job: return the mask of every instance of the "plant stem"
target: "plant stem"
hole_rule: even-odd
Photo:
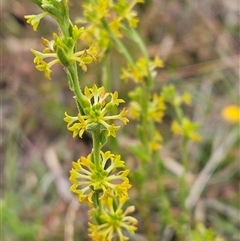
[[[180,193],[180,203],[182,211],[181,210],[180,219],[181,227],[182,228],[178,229],[178,233],[180,240],[185,240],[189,235],[189,231],[188,233],[189,227],[189,219],[190,215],[185,202],[187,197],[188,191],[188,186],[186,178],[186,176],[188,168],[188,147],[187,149],[189,139],[185,136],[184,135],[182,142],[182,150],[181,157],[183,168],[183,172],[181,177],[180,178],[179,195]],[[180,109],[179,107],[175,109],[179,110],[178,111],[177,114],[178,119],[180,120],[180,125],[182,122],[182,114]]]
[[[69,80],[70,84],[70,86],[76,97],[77,106],[79,111],[79,113],[84,114],[84,109],[86,106],[86,102],[89,102],[83,94],[81,90],[78,77],[77,68],[76,64],[72,64],[74,65],[70,65],[66,70],[67,76]]]
[[[132,58],[127,49],[119,39],[120,38],[117,38],[110,28],[107,22],[104,18],[102,18],[102,22],[103,26],[109,34],[115,44],[116,47],[119,52],[125,57],[127,61],[130,65],[134,65],[134,62]]]
[[[180,180],[180,199],[183,211],[187,211],[185,203],[185,201],[187,194],[187,188],[186,175],[188,167],[188,159],[187,144],[188,140],[185,136],[183,139],[182,146],[182,157],[183,169],[183,173]]]
[[[134,28],[129,26],[129,28],[123,28],[123,30],[127,36],[137,44],[144,57],[147,61],[147,69],[148,73],[147,78],[147,84],[150,88],[153,84],[153,79],[150,68],[149,63],[149,57],[146,46],[143,40],[139,34]]]
[[[168,197],[165,189],[163,183],[164,169],[163,162],[159,156],[159,153],[157,152],[155,153],[154,154],[155,165],[155,169],[157,172],[156,176],[157,184],[157,188],[159,195],[159,196],[161,199],[159,203],[160,213],[161,214],[160,219],[162,219],[164,224],[167,226],[170,226],[174,228],[177,226],[177,222],[174,219],[171,213],[170,205]]]
[[[187,136],[183,136],[182,145],[181,159],[183,168],[183,172],[180,178],[179,183],[179,193],[181,209],[180,218],[180,224],[179,224],[177,229],[176,230],[178,236],[180,240],[186,240],[187,236],[188,236],[188,232],[186,228],[187,227],[189,226],[189,219],[190,215],[185,203],[185,201],[187,197],[188,187],[186,177],[187,172],[188,168],[188,148],[187,148],[189,140]],[[174,108],[176,115],[178,123],[179,121],[180,126],[182,126],[183,119],[183,115],[182,110],[178,104],[179,103],[173,103]]]
[[[93,147],[92,153],[93,155],[93,159],[97,169],[99,170],[101,165],[100,148],[101,150],[100,141],[100,125],[98,125],[94,131],[92,131]]]
[[[110,49],[109,47],[106,51],[106,54],[104,58],[104,63],[102,71],[102,81],[103,85],[105,88],[106,92],[111,92],[112,86],[111,80],[110,77],[111,73],[110,60],[110,52],[109,54]]]

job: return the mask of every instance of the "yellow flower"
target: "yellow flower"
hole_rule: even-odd
[[[162,143],[163,139],[160,133],[156,131],[155,132],[149,144],[149,147],[151,151],[155,151],[159,150],[162,146]]]
[[[174,120],[171,125],[171,131],[176,135],[183,135],[183,131],[181,127],[177,121],[175,120]]]
[[[31,52],[35,55],[34,62],[36,65],[36,69],[40,71],[44,71],[46,78],[50,80],[51,79],[50,75],[52,71],[51,72],[51,67],[55,64],[61,62],[58,59],[56,54],[54,53],[42,53],[33,49],[31,49]],[[43,60],[46,58],[55,58],[55,59],[48,63]]]
[[[121,27],[122,26],[119,20],[120,19],[114,19],[109,25],[114,34],[118,37],[122,37],[122,35],[120,31],[119,30]]]
[[[84,108],[83,108],[85,115],[80,115],[80,114],[76,117],[71,117],[65,113],[66,117],[64,119],[67,123],[67,129],[73,132],[73,137],[79,134],[80,138],[86,129],[87,131],[90,124],[96,123],[101,124],[107,131],[107,136],[111,136],[116,137],[116,132],[120,127],[113,124],[106,123],[113,120],[121,120],[126,125],[129,120],[125,117],[128,111],[124,108],[119,114],[115,115],[105,115],[112,110],[114,106],[118,106],[120,103],[124,103],[124,100],[118,98],[118,92],[110,93],[106,93],[104,87],[97,88],[94,84],[92,88],[85,87],[84,94],[88,101],[88,105]]]
[[[149,64],[148,64],[148,60],[144,58],[140,58],[136,63],[135,65],[128,65],[127,68],[122,68],[122,72],[121,79],[125,81],[131,79],[135,82],[137,83],[139,82],[143,82],[144,80],[148,75],[148,65],[149,65],[150,72],[151,71],[155,71],[153,70],[159,67],[163,67],[163,63],[162,60],[157,57],[156,56],[154,60],[149,62]]]
[[[164,66],[164,64],[162,60],[157,56],[155,56],[154,61],[152,63],[152,67],[153,69],[157,67],[161,67],[160,68]]]
[[[129,215],[127,215],[135,210],[134,206],[128,207],[124,213],[122,207],[126,201],[127,197],[119,198],[118,204],[116,199],[108,198],[107,203],[103,209],[103,213],[96,219],[92,221],[94,222],[89,223],[89,236],[95,241],[113,241],[111,240],[125,241],[129,238],[122,233],[128,231],[126,232],[134,233],[136,229],[135,225],[137,225],[137,220]],[[98,210],[94,210],[90,213],[92,217],[98,216]]]
[[[144,58],[140,58],[136,63],[134,66],[130,65],[127,66],[127,68],[122,68],[122,72],[121,79],[122,79],[126,81],[130,79],[132,79],[134,82],[139,83],[137,82],[142,82],[147,75],[148,74],[147,69],[147,60]]]
[[[73,183],[70,189],[72,192],[77,194],[80,202],[85,202],[86,200],[91,207],[93,204],[93,200],[94,194],[98,193],[100,196],[99,200],[105,200],[109,197],[115,197],[128,196],[127,191],[131,186],[127,177],[130,169],[125,169],[124,161],[122,161],[120,155],[115,155],[110,153],[110,151],[104,152],[100,151],[102,161],[100,167],[97,167],[94,163],[93,157],[90,153],[87,158],[82,157],[76,162],[72,163],[73,167],[70,173],[70,181]]]
[[[164,115],[165,107],[164,101],[163,97],[158,95],[157,93],[153,94],[152,98],[153,99],[148,102],[148,111],[147,113],[143,113],[142,104],[143,95],[145,95],[144,91],[139,88],[137,88],[133,91],[129,92],[129,95],[132,100],[130,103],[129,110],[129,114],[132,119],[138,119],[143,115],[147,115],[147,119],[149,120],[153,120],[156,122],[161,122]]]
[[[228,122],[232,123],[236,123],[240,122],[240,107],[236,105],[229,105],[225,107],[222,111],[222,113],[221,113],[223,118]]]
[[[73,54],[69,57],[69,61],[72,62],[78,62],[80,67],[81,67],[84,72],[87,72],[87,64],[89,64],[93,62],[93,61],[96,62],[97,60],[97,49],[96,45],[91,45],[90,48],[87,49],[82,51],[77,52]]]
[[[42,37],[41,40],[42,44],[46,47],[43,51],[43,53],[54,53],[54,43],[53,39],[52,41],[50,41]]]
[[[32,49],[32,53],[35,55],[34,62],[36,64],[36,68],[40,71],[44,71],[47,78],[50,79],[51,68],[54,64],[59,63],[66,67],[76,62],[78,62],[83,71],[86,72],[87,70],[87,65],[93,62],[93,61],[97,62],[97,49],[95,45],[92,45],[87,49],[80,51],[75,51],[76,44],[79,38],[84,32],[84,28],[78,28],[75,24],[72,28],[72,36],[68,37],[64,37],[62,33],[59,30],[59,35],[53,33],[53,40],[50,41],[42,37],[42,43],[45,47],[42,52],[37,51]],[[49,62],[46,62],[45,59],[50,59],[54,59]]]
[[[31,24],[33,28],[34,31],[37,31],[37,28],[41,19],[45,16],[49,14],[47,12],[43,12],[43,13],[36,15],[27,15],[23,17],[26,19],[27,19],[27,23]]]
[[[190,105],[192,100],[192,97],[190,93],[186,92],[185,92],[181,97],[183,103],[188,104],[186,105]]]
[[[140,118],[141,108],[141,107],[137,101],[131,101],[129,105],[129,114],[130,118],[137,120]]]
[[[197,133],[198,125],[197,123],[192,122],[187,118],[183,118],[182,122],[181,124],[175,120],[172,123],[171,128],[172,132],[176,135],[180,135],[193,141],[197,142],[201,141],[201,136]]]
[[[138,3],[142,3],[143,1],[134,0],[132,1],[120,0],[122,1],[118,1],[113,5],[113,9],[116,14],[119,21],[127,20],[128,24],[133,27],[136,27],[139,20],[137,17],[137,12],[133,10],[134,6]]]
[[[98,0],[94,1],[85,1],[83,5],[83,16],[76,21],[80,24],[85,24],[85,31],[80,38],[86,43],[91,44],[93,40],[98,49],[98,59],[101,60],[105,55],[105,51],[109,48],[109,44],[111,41],[112,34],[118,38],[122,37],[124,31],[120,31],[125,27],[123,26],[129,25],[133,27],[137,27],[138,20],[136,11],[132,10],[137,3],[142,3],[142,0],[130,0],[132,1],[124,0],[113,1],[107,0]]]
[[[153,99],[149,104],[148,118],[151,119],[152,119],[157,122],[161,122],[162,119],[164,115],[164,111],[166,107],[165,106],[164,102],[163,97],[156,94],[154,94],[153,97]]]

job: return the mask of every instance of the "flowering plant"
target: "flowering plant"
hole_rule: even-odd
[[[131,6],[125,5],[123,9],[118,8],[119,4],[114,4],[109,1],[97,1],[95,4],[90,2],[83,4],[84,10],[84,15],[91,25],[86,28],[82,27],[79,28],[70,21],[68,0],[33,0],[44,12],[37,15],[26,15],[27,22],[33,26],[33,31],[37,30],[40,20],[47,15],[53,18],[57,23],[59,28],[58,33],[53,33],[53,40],[48,40],[42,37],[42,43],[44,47],[43,51],[31,50],[35,56],[34,61],[38,70],[44,72],[47,79],[51,79],[52,66],[56,64],[61,64],[67,75],[70,89],[73,91],[78,111],[77,116],[71,116],[66,113],[64,119],[67,123],[67,129],[73,133],[73,137],[77,136],[81,137],[86,130],[91,133],[93,141],[93,148],[91,153],[86,157],[81,157],[77,162],[73,162],[73,167],[70,173],[70,181],[72,182],[71,191],[77,194],[80,202],[87,202],[91,210],[89,213],[91,221],[89,225],[89,236],[94,240],[112,240],[116,238],[121,241],[129,239],[122,232],[123,230],[133,232],[136,230],[137,219],[126,215],[134,211],[134,207],[130,207],[123,213],[123,206],[128,198],[128,190],[131,186],[129,183],[128,175],[130,170],[125,168],[125,164],[119,155],[112,154],[110,151],[103,152],[101,149],[109,136],[116,137],[116,131],[121,127],[113,123],[114,120],[121,120],[125,125],[129,121],[126,116],[128,110],[124,109],[118,114],[112,114],[112,109],[125,101],[118,98],[118,92],[106,92],[104,87],[98,87],[94,84],[91,88],[85,86],[83,91],[78,78],[78,64],[84,72],[87,72],[87,65],[97,61],[105,51],[106,45],[101,44],[104,36],[112,30],[107,29],[104,33],[96,36],[97,29],[99,29],[104,17],[108,17],[109,11],[115,11],[116,16],[109,25],[117,33],[123,19],[127,19],[131,25],[135,25],[135,17],[131,9],[139,1],[134,1]],[[84,41],[90,46],[78,52],[77,45],[79,41]],[[93,12],[98,14],[93,19]]]
[[[135,28],[138,22],[137,14],[134,8],[137,3],[142,3],[142,0],[122,0],[114,1],[108,0],[82,1],[83,15],[73,23],[70,18],[68,0],[31,0],[44,11],[37,15],[25,15],[28,23],[32,25],[34,32],[38,27],[39,23],[44,16],[51,16],[59,26],[57,33],[53,33],[53,40],[48,40],[43,37],[41,41],[44,47],[43,51],[31,50],[35,57],[34,62],[38,70],[44,72],[46,78],[51,80],[52,66],[59,63],[66,73],[70,89],[73,93],[77,108],[77,112],[73,116],[65,113],[64,120],[67,124],[67,129],[72,133],[73,137],[82,137],[85,131],[91,133],[93,145],[91,153],[86,157],[82,156],[75,162],[73,162],[69,178],[72,184],[70,190],[75,193],[81,203],[86,202],[90,208],[89,235],[95,241],[123,241],[128,240],[129,234],[136,231],[137,220],[129,215],[136,209],[133,205],[125,209],[124,206],[129,198],[129,190],[131,186],[129,180],[130,170],[126,168],[125,162],[119,154],[114,154],[108,150],[102,150],[109,137],[114,139],[117,143],[117,131],[131,119],[136,122],[136,130],[138,141],[136,145],[132,145],[128,148],[141,163],[132,176],[132,180],[140,194],[139,203],[144,204],[148,197],[148,189],[146,185],[146,180],[149,176],[157,181],[157,190],[161,199],[157,204],[161,214],[160,218],[167,227],[171,227],[179,238],[190,236],[189,227],[190,213],[185,204],[188,188],[186,180],[186,174],[188,166],[188,153],[187,146],[190,141],[200,141],[200,137],[197,131],[198,125],[183,115],[183,105],[189,105],[192,97],[187,93],[179,96],[174,86],[166,86],[158,92],[154,91],[154,78],[156,70],[163,67],[163,61],[157,56],[151,59],[144,43]],[[179,194],[181,203],[180,222],[176,221],[170,209],[170,203],[165,190],[162,179],[163,173],[163,162],[159,154],[164,140],[159,127],[166,113],[166,109],[172,107],[176,116],[172,122],[171,129],[174,135],[181,136],[183,170],[180,180]],[[88,72],[88,66],[94,62],[107,62],[112,45],[116,48],[126,60],[126,66],[122,67],[120,79],[125,83],[131,79],[136,86],[128,94],[130,101],[127,107],[118,112],[119,105],[125,103],[124,99],[118,98],[118,91],[111,91],[111,79],[108,73],[109,67],[108,63],[104,68],[105,72],[103,80],[103,86],[98,87],[95,83],[91,87],[83,85],[79,78],[78,73],[79,67],[84,73]],[[124,43],[123,38],[127,38],[135,43],[139,49],[140,56],[135,60]],[[148,213],[143,204],[138,210],[143,219],[143,226],[148,228]],[[79,50],[79,42],[84,44],[84,48]]]

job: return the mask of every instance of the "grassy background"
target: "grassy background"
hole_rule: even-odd
[[[1,63],[1,150],[1,228],[3,241],[47,241],[58,240],[71,241],[67,234],[73,226],[75,230],[75,240],[87,241],[86,229],[88,220],[87,213],[88,208],[84,205],[80,205],[73,200],[68,190],[70,185],[68,178],[72,160],[76,160],[79,156],[88,154],[91,149],[91,141],[87,135],[82,139],[72,139],[71,135],[66,129],[63,121],[64,111],[70,112],[75,109],[72,94],[68,89],[66,78],[60,66],[54,68],[52,81],[46,80],[43,74],[36,71],[33,62],[33,56],[30,52],[30,48],[41,49],[40,37],[50,38],[57,27],[50,19],[43,20],[39,27],[39,32],[33,32],[22,16],[40,12],[37,8],[27,0],[2,0]],[[213,156],[217,159],[214,172],[210,172],[210,178],[197,201],[193,214],[195,220],[203,222],[217,233],[225,236],[227,241],[239,241],[239,235],[239,134],[239,128],[231,126],[221,118],[221,111],[227,104],[239,104],[239,2],[235,0],[172,1],[160,0],[150,0],[138,8],[140,19],[139,30],[146,43],[150,56],[158,55],[165,61],[165,67],[157,72],[155,86],[157,91],[167,84],[173,84],[179,92],[189,91],[193,97],[193,105],[186,110],[189,116],[200,124],[203,141],[199,144],[191,146],[190,157],[191,169],[189,175],[192,183],[207,163],[212,160]],[[126,96],[127,91],[132,88],[131,84],[123,85],[119,79],[120,67],[123,61],[117,52],[112,52],[112,63],[113,89],[117,89],[121,96]],[[173,203],[173,212],[178,213],[176,195],[178,166],[171,165],[167,168],[170,173],[165,177],[166,187]],[[162,151],[167,161],[170,157],[177,164],[180,151],[178,138],[171,138],[164,125],[160,129],[168,141]],[[80,74],[80,79],[88,86],[95,82],[99,83],[99,65],[90,66],[88,74]],[[149,218],[150,228],[153,233],[158,233],[161,228],[158,220],[156,207],[148,200]],[[121,134],[124,140],[134,141],[134,133],[130,128],[134,123]],[[73,16],[81,14],[80,1],[70,1],[75,7],[71,9]],[[136,211],[135,215],[139,220],[139,233],[144,237],[148,231],[141,224],[141,219]],[[154,182],[149,180],[149,195],[154,197]],[[134,168],[132,157],[128,157],[126,165]],[[138,199],[134,187],[130,194],[137,203]],[[164,122],[167,128],[169,122],[168,114]],[[154,236],[155,241],[161,240],[159,236]]]

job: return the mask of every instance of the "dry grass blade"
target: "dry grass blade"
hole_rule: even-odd
[[[207,199],[205,202],[205,206],[209,208],[213,209],[230,218],[237,221],[238,222],[240,222],[240,210],[234,208],[224,204],[214,199]]]
[[[49,146],[44,155],[45,162],[49,170],[52,174],[54,177],[55,184],[57,188],[58,194],[67,202],[71,201],[73,196],[70,192],[69,190],[70,184],[66,178],[63,175],[62,167],[60,166],[58,158],[56,152],[55,148],[53,146]]]
[[[232,69],[236,69],[236,73],[238,71],[240,56],[238,55],[233,55],[229,57],[224,57],[219,59],[208,61],[200,63],[189,65],[185,67],[178,68],[178,70],[177,71],[172,73],[168,73],[168,71],[160,71],[161,77],[162,78],[158,80],[161,81],[167,79],[173,79],[184,78],[195,77],[199,75],[204,74],[210,73],[217,70]]]
[[[188,209],[192,209],[196,204],[204,188],[207,184],[213,173],[216,168],[224,158],[225,158],[229,151],[232,147],[236,140],[238,133],[236,130],[234,130],[228,134],[219,145],[218,147],[213,153],[205,166],[197,178],[192,187],[186,200],[186,205]]]
[[[79,201],[74,197],[73,197],[71,202],[70,203],[66,214],[65,223],[65,230],[64,234],[65,236],[64,241],[73,241],[74,239],[74,225],[76,217],[76,214],[78,209],[80,205]]]
[[[163,161],[164,167],[171,172],[177,176],[180,177],[184,174],[184,169],[182,165],[172,158],[162,152],[164,151],[162,150],[160,155]],[[194,177],[194,175],[189,171],[191,170],[187,170],[186,176],[186,180],[189,184],[193,183]]]

